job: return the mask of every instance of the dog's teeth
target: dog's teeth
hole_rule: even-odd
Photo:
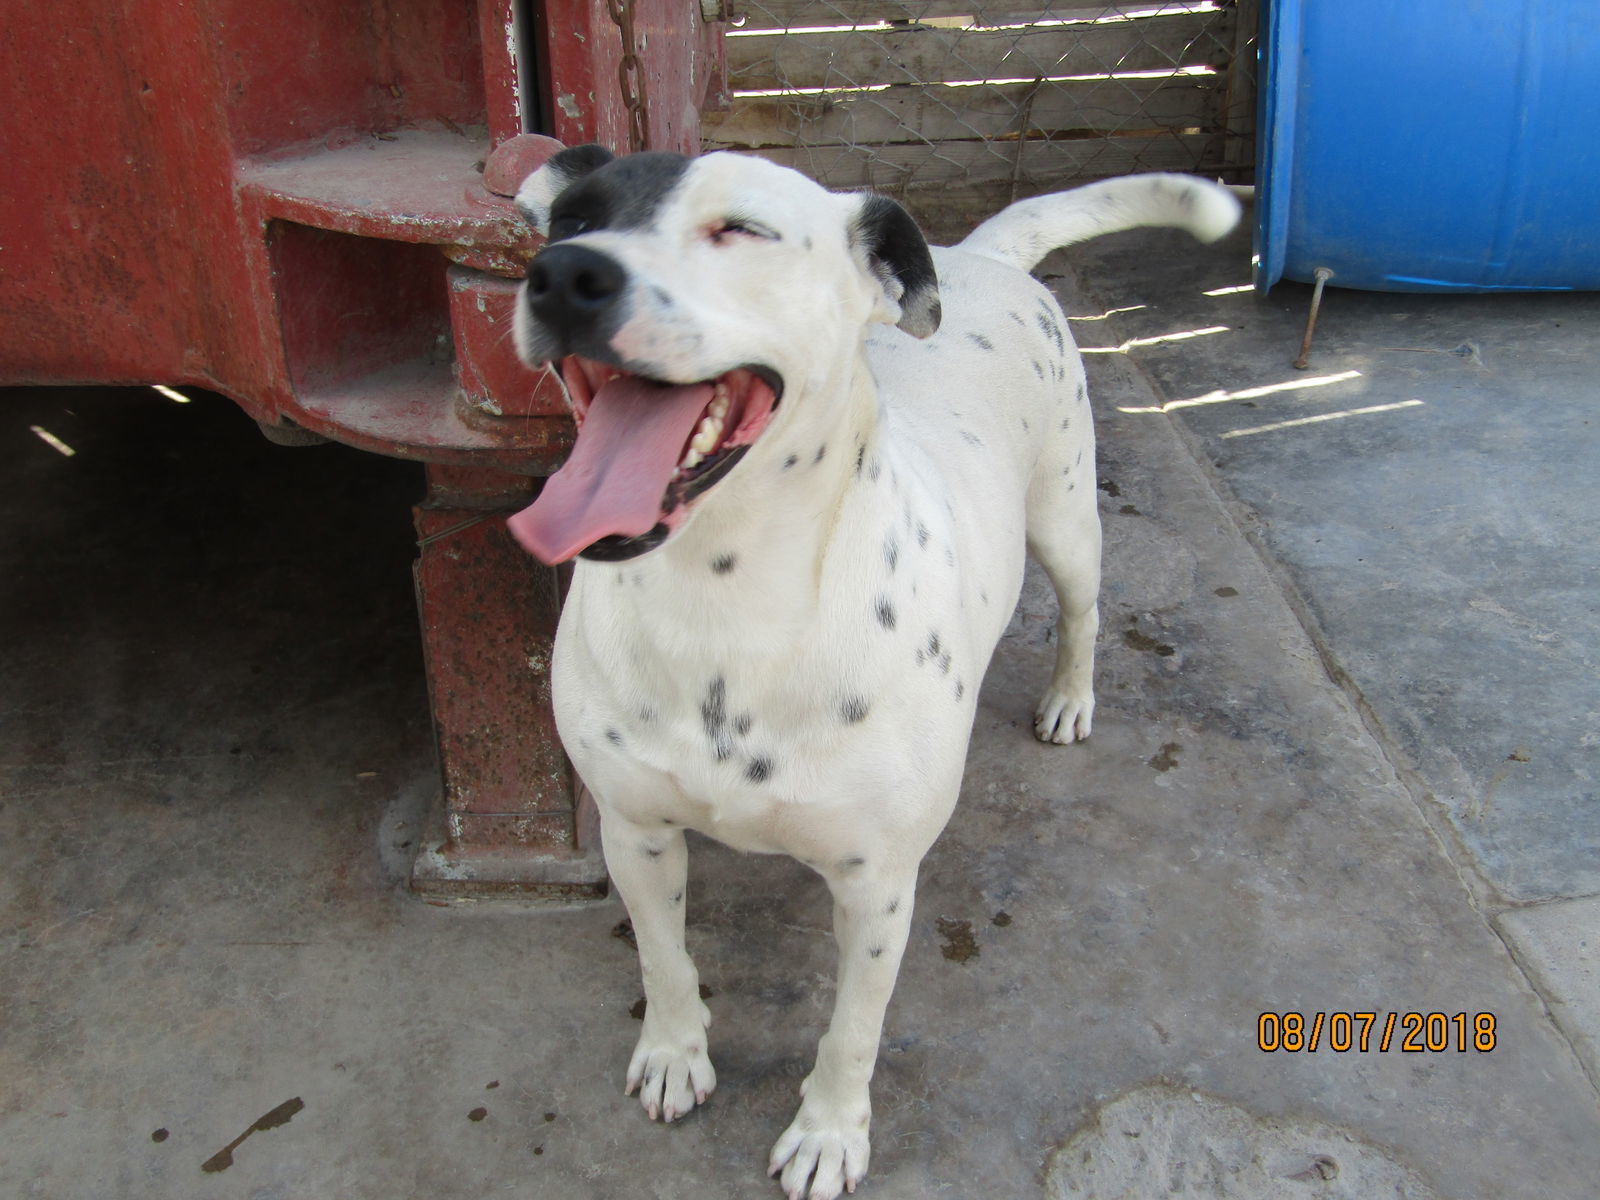
[[[703,455],[709,453],[714,450],[722,434],[722,423],[707,421],[701,424],[690,444],[690,450],[699,452]]]
[[[692,469],[703,461],[704,457],[703,453],[691,446],[680,465],[680,469]]]

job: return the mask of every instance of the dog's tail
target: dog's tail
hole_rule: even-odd
[[[1202,241],[1215,241],[1236,226],[1241,206],[1229,188],[1195,177],[1176,174],[1143,174],[1106,180],[1067,191],[1019,201],[983,223],[957,247],[1029,271],[1051,251],[1107,233],[1145,226],[1167,226],[1185,229]]]

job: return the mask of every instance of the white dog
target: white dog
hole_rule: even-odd
[[[831,193],[792,171],[738,154],[611,156],[592,145],[560,152],[522,185],[517,205],[550,242],[532,263],[515,324],[518,349],[529,364],[551,363],[564,379],[580,435],[568,463],[510,527],[529,552],[552,564],[579,555],[554,648],[554,704],[562,740],[600,807],[605,857],[637,935],[648,1007],[626,1080],[652,1118],[676,1119],[706,1100],[716,1085],[696,970],[685,949],[686,827],[745,851],[788,853],[818,871],[833,892],[839,959],[836,1005],[792,1125],[777,1139],[770,1162],[788,1196],[832,1200],[868,1171],[871,1082],[882,1024],[910,927],[918,866],[957,802],[980,680],[1020,593],[1025,541],[1049,574],[1061,608],[1056,668],[1034,719],[1039,739],[1065,743],[1090,734],[1100,543],[1091,419],[1081,364],[1057,302],[1026,272],[1051,249],[1113,230],[1160,223],[1214,240],[1235,224],[1239,206],[1224,188],[1181,176],[1127,177],[1012,205],[953,249],[930,249],[906,212],[882,196]]]

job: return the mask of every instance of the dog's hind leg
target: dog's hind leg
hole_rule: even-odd
[[[687,849],[683,832],[678,828],[647,829],[602,809],[602,841],[608,870],[628,909],[637,943],[646,999],[642,1033],[627,1070],[626,1093],[639,1091],[641,1103],[652,1120],[660,1117],[670,1122],[706,1100],[716,1086],[715,1073],[706,1051],[710,1012],[700,998],[698,975],[685,947]]]
[[[1044,454],[1030,483],[1027,504],[1027,543],[1052,583],[1059,605],[1056,661],[1053,676],[1035,711],[1035,733],[1039,740],[1064,744],[1089,737],[1094,706],[1093,665],[1095,642],[1099,622],[1097,599],[1100,579],[1101,529],[1098,515],[1092,444],[1081,450],[1063,440]],[[1077,419],[1090,420],[1086,404]],[[1063,450],[1073,455],[1070,461],[1061,461]]]

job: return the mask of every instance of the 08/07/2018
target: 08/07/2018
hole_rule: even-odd
[[[1497,1043],[1497,1019],[1493,1013],[1395,1012],[1274,1012],[1268,1011],[1258,1016],[1258,1048],[1264,1052],[1315,1052],[1324,1048],[1339,1053],[1399,1050],[1403,1053],[1493,1051]]]

